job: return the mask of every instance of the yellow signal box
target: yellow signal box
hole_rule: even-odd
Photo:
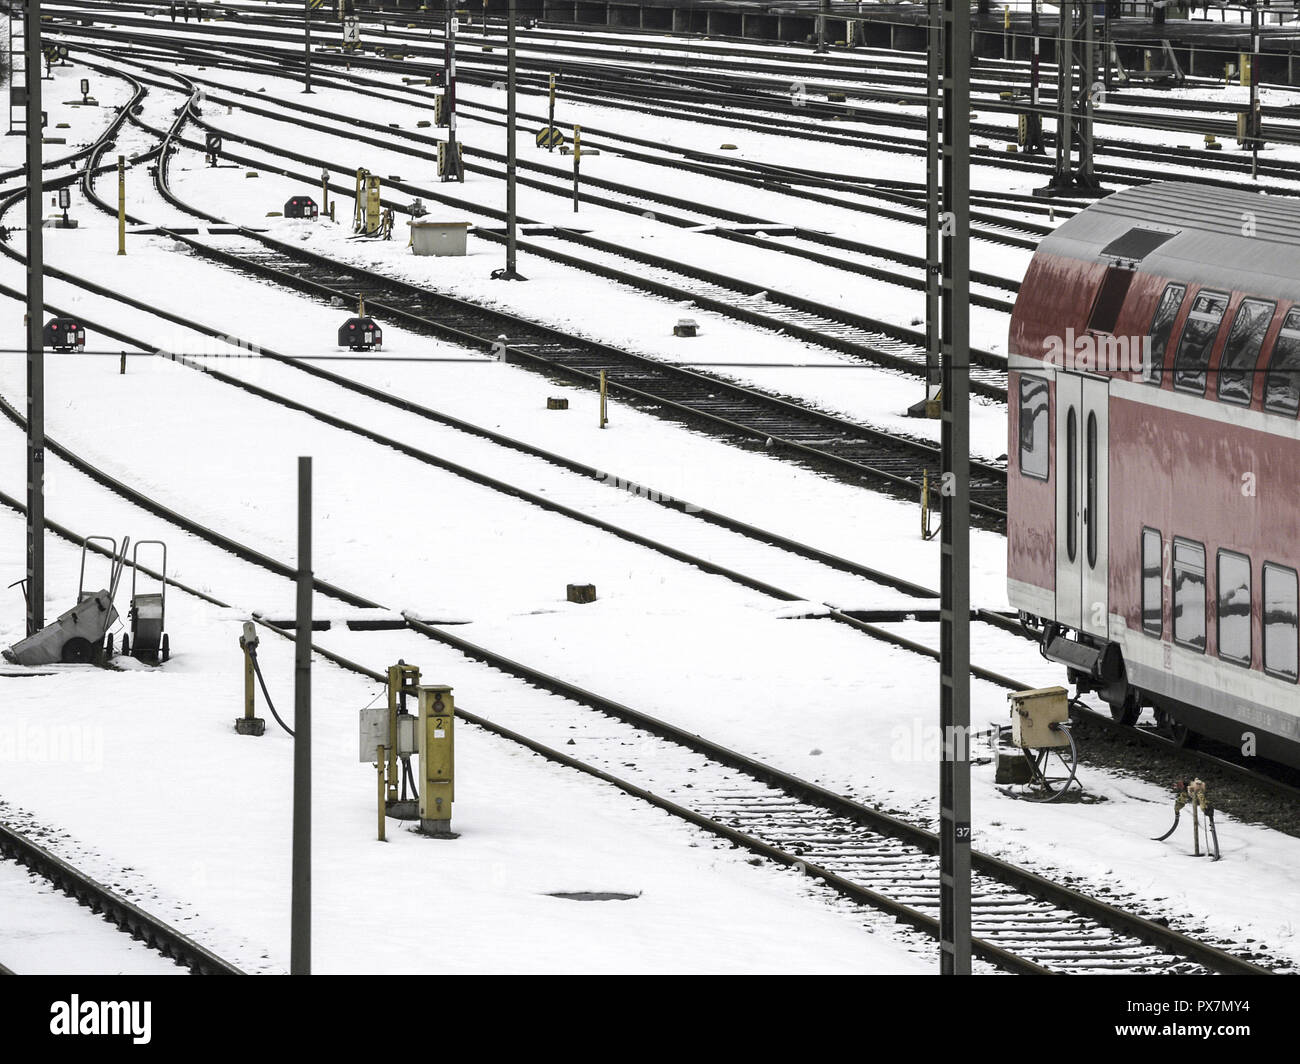
[[[442,837],[454,837],[451,828],[452,805],[454,798],[454,703],[451,686],[443,685],[423,685],[418,688],[420,759],[422,782],[419,802],[420,828],[425,834]]]

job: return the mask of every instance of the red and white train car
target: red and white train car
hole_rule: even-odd
[[[1158,183],[1108,196],[1067,221],[1042,242],[1030,264],[1013,312],[1009,343],[1008,572],[1010,602],[1042,633],[1046,656],[1068,666],[1071,681],[1104,697],[1116,717],[1132,723],[1142,706],[1152,706],[1180,737],[1204,733],[1271,758],[1300,764],[1300,421],[1300,201],[1180,183]]]

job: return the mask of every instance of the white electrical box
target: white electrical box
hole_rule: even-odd
[[[389,746],[388,731],[388,720],[389,712],[387,706],[365,708],[360,711],[360,737],[359,760],[363,763],[375,763],[377,759],[377,750],[380,745],[384,745],[386,754]]]
[[[417,718],[411,714],[399,714],[397,719],[398,727],[398,756],[403,757],[408,757],[418,754],[418,730],[416,726]]]

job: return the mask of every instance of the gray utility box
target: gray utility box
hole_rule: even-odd
[[[468,222],[443,222],[418,220],[410,222],[414,255],[420,256],[462,256],[466,254]]]

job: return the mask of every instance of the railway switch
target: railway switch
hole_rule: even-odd
[[[382,186],[380,177],[371,174],[367,169],[359,168],[356,173],[354,216],[354,232],[364,236],[374,236],[379,234],[382,224]]]
[[[297,195],[285,202],[282,215],[286,218],[315,219],[319,214],[319,208],[316,202],[311,196]]]
[[[255,624],[251,621],[245,621],[239,643],[244,661],[244,714],[235,721],[236,733],[243,735],[262,736],[265,731],[265,720],[255,715],[255,654],[259,641]]]
[[[419,801],[420,831],[431,836],[447,838],[455,837],[451,830],[452,805],[454,798],[454,703],[451,686],[442,685],[423,685],[418,688],[419,724],[418,735],[422,782]]]

